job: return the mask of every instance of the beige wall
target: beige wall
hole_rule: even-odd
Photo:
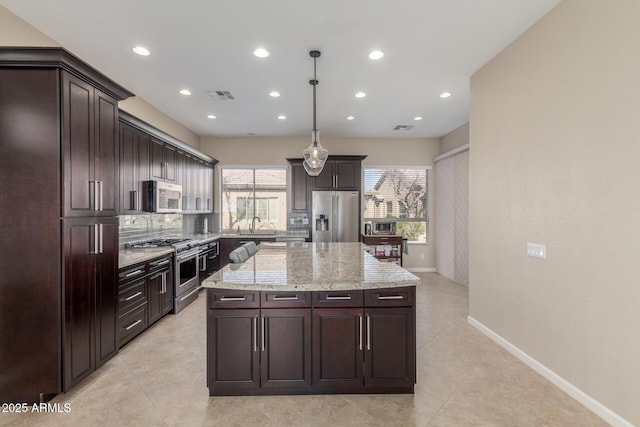
[[[200,145],[200,139],[198,135],[163,113],[139,97],[133,97],[119,103],[120,108],[148,123],[198,149]],[[61,47],[58,43],[40,31],[5,8],[0,5],[0,46],[30,46]]]
[[[449,133],[443,136],[439,140],[440,154],[446,153],[469,143],[469,124],[468,122],[455,129]]]
[[[439,153],[439,142],[438,138],[426,139],[393,139],[322,138],[321,143],[333,155],[365,155],[369,156],[363,161],[363,166],[433,166],[433,160]],[[302,158],[302,151],[310,145],[310,137],[290,138],[268,138],[253,137],[249,138],[201,138],[201,150],[219,160],[221,166],[268,166],[287,165],[285,158]],[[411,245],[409,255],[404,258],[404,267],[415,269],[428,269],[435,268],[434,221],[431,221],[429,236],[430,245]],[[435,175],[432,170],[429,175],[430,211],[430,217],[435,212],[433,204],[434,196]],[[219,200],[217,193],[220,189],[216,188],[215,200]],[[217,175],[216,182],[220,182]]]
[[[640,271],[638,265],[640,233],[640,169],[638,165],[640,157],[640,3],[636,0],[564,0],[538,23],[476,73],[471,80],[470,141],[470,316],[606,407],[632,423],[640,426]],[[525,242],[547,244],[547,261],[525,256]]]

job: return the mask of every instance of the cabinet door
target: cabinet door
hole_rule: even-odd
[[[209,309],[207,317],[207,376],[210,395],[221,393],[248,392],[259,388],[260,382],[260,353],[259,348],[261,344],[259,340],[258,328],[259,309],[227,309],[219,310]]]
[[[95,90],[95,179],[98,183],[98,208],[95,215],[102,216],[116,216],[118,212],[119,192],[119,155],[118,126],[118,108],[117,101],[102,92]]]
[[[95,357],[95,304],[95,271],[97,239],[93,220],[81,219],[63,220],[64,258],[63,294],[64,302],[63,344],[64,352],[63,376],[64,380],[63,389],[68,390],[95,370],[96,362]]]
[[[204,193],[204,208],[207,213],[212,213],[214,208],[213,207],[213,200],[214,186],[213,182],[214,178],[214,169],[212,164],[205,163],[205,167],[204,188],[203,195]]]
[[[415,312],[413,307],[399,307],[395,308],[365,308],[365,332],[365,388],[392,387],[414,387],[416,374],[415,367]]]
[[[362,389],[363,385],[363,310],[359,308],[327,308],[325,309],[313,309],[313,339],[312,375],[313,387],[318,390],[334,393],[343,392],[354,392]]]
[[[261,314],[261,387],[265,389],[308,389],[311,385],[311,309],[294,309],[262,309]]]
[[[334,178],[335,172],[334,167],[335,165],[333,161],[327,161],[321,173],[313,179],[314,184],[312,188],[319,190],[334,189]]]
[[[149,135],[140,131],[136,131],[137,155],[137,198],[138,198],[136,207],[138,211],[142,211],[142,206],[143,182],[146,181],[151,180],[151,162],[150,158],[151,154],[151,139]]]
[[[136,213],[137,194],[135,193],[138,189],[137,174],[137,169],[138,163],[136,133],[132,127],[122,123],[120,125],[120,213]]]
[[[98,251],[95,280],[96,285],[96,306],[95,310],[96,316],[96,369],[118,353],[118,338],[117,334],[118,324],[118,218],[106,218],[97,220],[97,231],[99,236]]]
[[[153,273],[147,278],[148,293],[147,291],[149,304],[148,307],[148,324],[150,325],[161,318],[163,316],[164,300],[164,273],[168,270],[167,269]]]
[[[354,190],[360,190],[360,162],[358,161],[344,160],[346,161],[336,160],[334,172],[336,176],[335,181],[335,188],[343,190],[349,189]]]
[[[151,178],[154,180],[164,180],[165,176],[164,146],[163,142],[153,138],[151,138],[150,163],[150,168]]]
[[[291,212],[306,212],[310,210],[309,195],[307,184],[307,178],[308,176],[302,164],[303,163],[291,163]]]
[[[177,162],[177,151],[175,147],[165,143],[164,150],[165,174],[165,180],[171,182],[175,182],[177,178],[176,172],[177,170],[176,166]]]
[[[94,126],[94,88],[87,83],[63,71],[62,76],[62,129],[64,152],[64,197],[63,216],[93,216],[96,205],[95,161]]]

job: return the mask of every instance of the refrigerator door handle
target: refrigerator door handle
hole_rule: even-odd
[[[336,233],[336,237],[334,241],[337,242],[341,241],[340,238],[340,216],[341,214],[339,206],[340,206],[340,196],[341,195],[337,194],[336,197],[335,209],[334,209],[336,217],[335,226]]]

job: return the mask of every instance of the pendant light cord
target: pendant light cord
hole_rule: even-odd
[[[317,59],[320,55],[320,51],[311,51],[310,54],[314,61],[314,78],[309,82],[313,87],[313,131],[312,129],[313,135],[313,145],[317,147],[317,136],[316,113],[316,87],[319,83],[317,79],[316,68],[316,63]]]

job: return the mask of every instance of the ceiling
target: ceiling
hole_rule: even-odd
[[[180,0],[103,0],[99,2],[82,0],[0,0],[2,5],[114,80],[201,136],[309,136],[312,126],[312,92],[313,62],[308,51],[318,49],[322,54],[317,61],[317,120],[320,136],[347,137],[440,137],[468,121],[469,79],[472,74],[556,5],[560,0],[349,0]],[[222,100],[209,95],[208,91],[230,91],[235,100]],[[140,56],[132,52],[134,45],[143,45],[152,52],[149,56]],[[252,54],[259,46],[267,49],[271,54],[262,60]],[[367,55],[374,49],[382,50],[385,56],[376,62]],[[397,125],[415,126],[411,130],[393,131]],[[179,95],[182,88],[191,90],[192,96]],[[358,90],[367,93],[363,99],[353,96]],[[273,89],[281,93],[279,98],[268,96]],[[450,98],[439,98],[442,92],[451,92]]]

